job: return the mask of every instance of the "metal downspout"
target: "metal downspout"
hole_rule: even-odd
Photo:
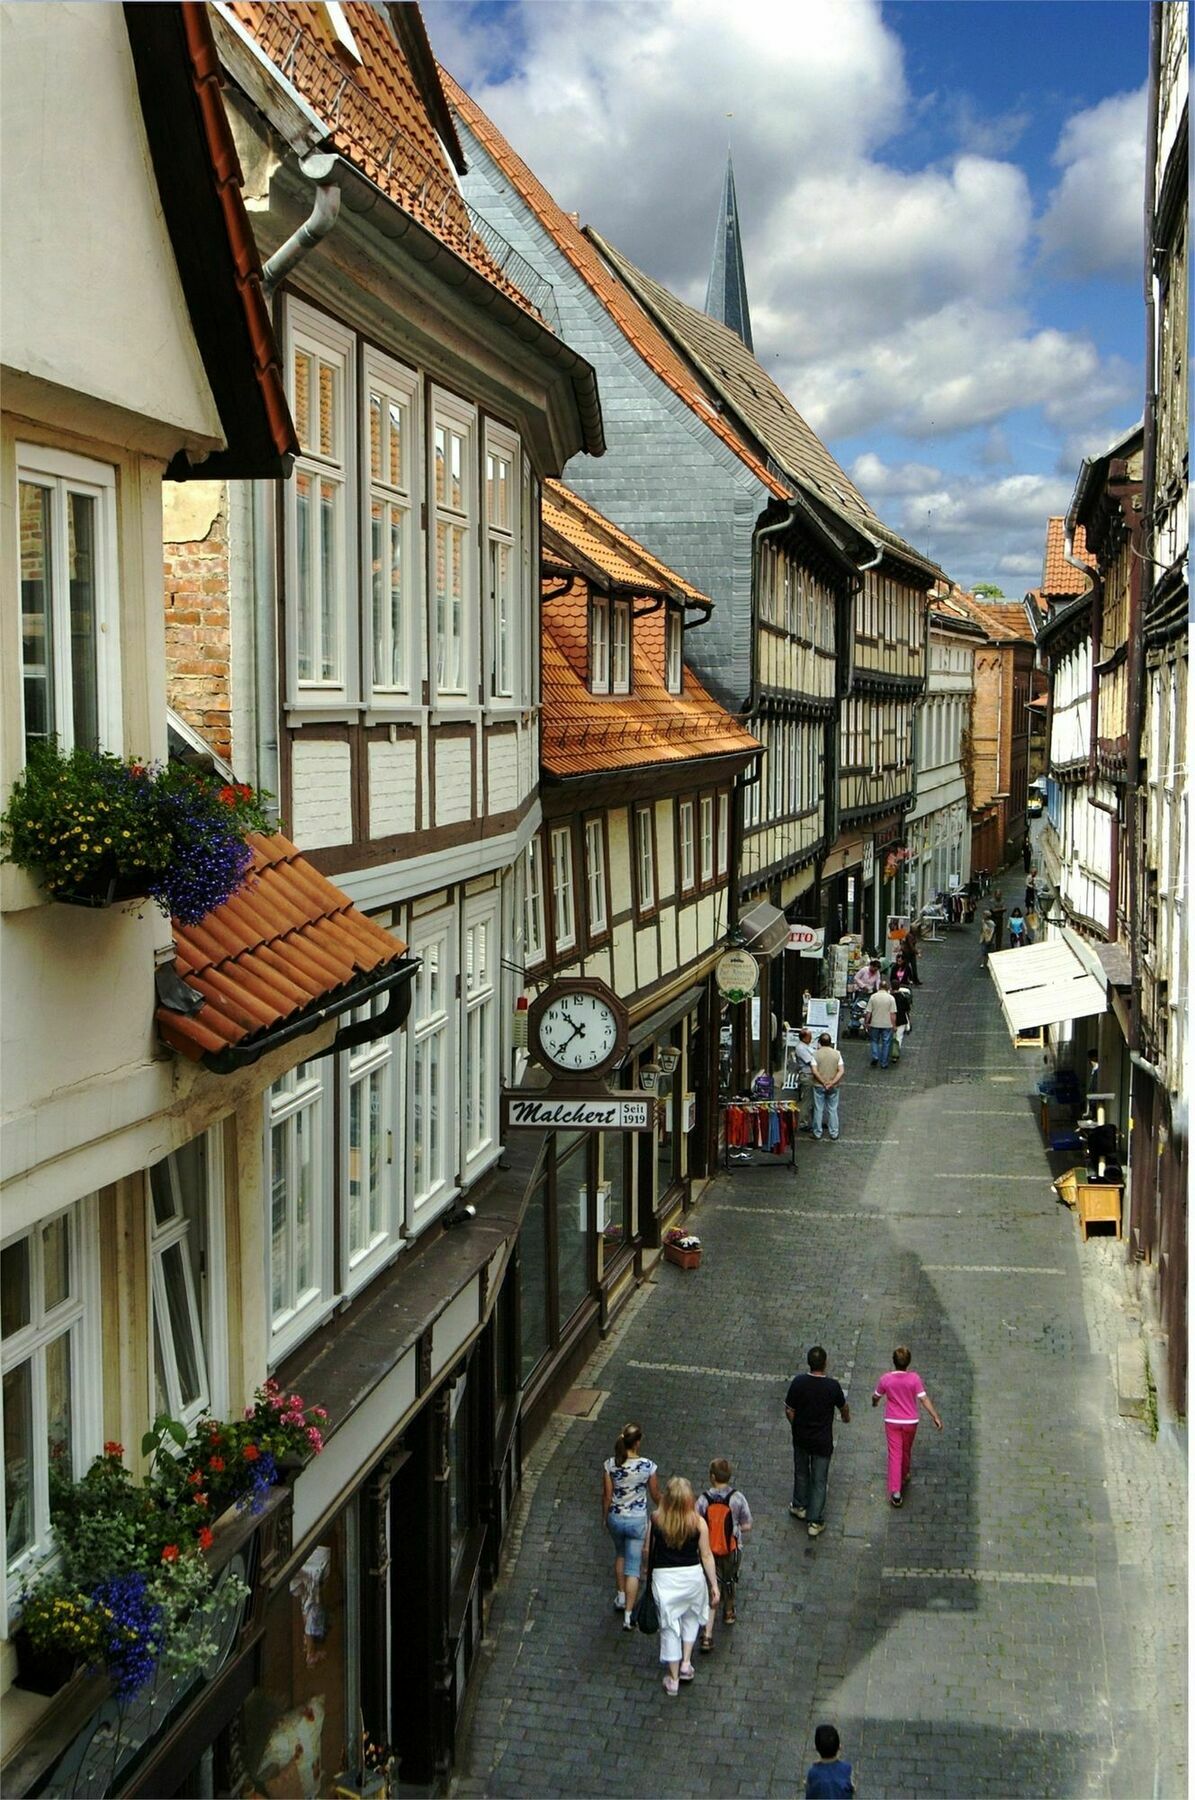
[[[279,284],[332,230],[339,216],[341,197],[339,181],[333,179],[339,159],[333,154],[313,152],[299,162],[300,173],[317,185],[315,200],[310,215],[264,264],[262,273],[264,294],[270,299]]]

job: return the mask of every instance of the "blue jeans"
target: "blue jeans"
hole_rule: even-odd
[[[823,1134],[823,1118],[827,1125],[831,1139],[837,1139],[839,1134],[838,1104],[840,1091],[837,1087],[828,1090],[816,1085],[813,1089],[813,1136],[820,1139]]]
[[[618,1517],[612,1513],[608,1515],[607,1526],[615,1547],[615,1555],[624,1558],[624,1573],[626,1578],[637,1580],[640,1574],[642,1553],[647,1524],[647,1510],[635,1515]]]
[[[870,1031],[871,1061],[886,1069],[889,1065],[893,1032],[891,1027],[886,1028],[871,1026]]]
[[[805,1510],[808,1523],[822,1523],[827,1491],[830,1456],[817,1454],[793,1442],[794,1469],[793,1492],[793,1506]]]

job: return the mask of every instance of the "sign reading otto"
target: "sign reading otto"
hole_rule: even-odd
[[[739,1003],[755,992],[759,977],[759,966],[754,956],[743,950],[736,949],[725,952],[719,960],[715,969],[715,978],[718,991],[722,998],[732,1003]]]
[[[654,1122],[655,1096],[645,1092],[597,1093],[590,1095],[554,1095],[550,1093],[537,1094],[522,1090],[504,1090],[502,1094],[502,1129],[549,1131],[568,1129],[644,1132],[652,1129]]]
[[[812,926],[807,924],[789,924],[786,949],[810,957],[820,957],[823,953],[825,945],[825,928]]]

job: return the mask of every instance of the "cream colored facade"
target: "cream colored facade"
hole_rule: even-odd
[[[946,616],[931,610],[929,622],[929,666],[926,693],[916,716],[916,800],[907,817],[905,843],[911,853],[905,871],[908,888],[907,910],[914,914],[940,891],[947,891],[954,875],[962,886],[970,879],[970,837],[966,778],[962,760],[965,739],[970,729],[977,636],[952,629]]]

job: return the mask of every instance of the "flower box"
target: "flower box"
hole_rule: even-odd
[[[663,1248],[663,1254],[665,1259],[683,1270],[689,1271],[697,1269],[701,1266],[702,1256],[702,1248],[686,1249],[665,1241]]]
[[[17,1673],[14,1684],[27,1691],[43,1696],[52,1696],[70,1680],[78,1666],[76,1657],[67,1650],[57,1648],[41,1649],[34,1646],[27,1631],[18,1627],[12,1637],[17,1659]]]
[[[51,891],[51,897],[56,903],[95,909],[102,909],[147,899],[152,877],[146,872],[115,875],[107,881],[101,880],[81,890],[56,889]]]

